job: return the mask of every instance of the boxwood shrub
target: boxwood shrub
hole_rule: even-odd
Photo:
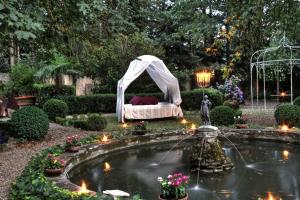
[[[289,104],[282,104],[276,108],[274,115],[277,123],[278,125],[282,125],[284,124],[290,126],[288,127],[299,126],[300,124],[300,106]]]
[[[116,102],[117,98],[116,94],[94,94],[96,95],[80,96],[62,96],[58,98],[64,100],[68,104],[69,110],[69,114],[96,113],[102,112],[103,113],[114,113],[116,110]],[[223,101],[223,95],[217,90],[209,88],[203,89],[198,89],[190,91],[185,91],[181,92],[182,102],[181,107],[186,110],[199,110],[200,106],[203,96],[203,92],[208,95],[209,99],[212,103],[213,107],[220,105],[222,105]],[[141,96],[156,96],[162,102],[164,97],[163,93],[149,93],[147,94],[125,94],[125,102],[129,102],[129,101],[134,95]]]
[[[43,106],[43,109],[47,114],[50,120],[54,121],[56,117],[65,117],[67,115],[68,109],[68,105],[63,100],[55,99],[50,99],[46,101]]]
[[[96,131],[100,131],[104,129],[105,127],[106,129],[107,124],[107,120],[99,114],[95,113],[94,114],[90,114],[87,120],[87,125],[89,130]]]
[[[300,106],[300,96],[299,96],[295,99],[294,100],[294,105],[296,105]]]
[[[11,126],[18,135],[20,137],[24,139],[31,140],[37,140],[42,139],[46,135],[49,128],[49,120],[47,114],[41,109],[37,107],[33,106],[27,106],[29,107],[24,107],[20,109],[13,113],[11,118],[10,123]]]
[[[210,115],[211,123],[214,125],[222,125],[226,126],[230,125],[234,123],[234,110],[231,108],[227,106],[217,106],[211,110]]]

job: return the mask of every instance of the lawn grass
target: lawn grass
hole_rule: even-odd
[[[181,119],[173,118],[166,118],[164,119],[144,120],[145,121],[147,125],[147,129],[151,132],[155,133],[155,132],[159,133],[160,132],[172,130],[178,130],[184,128],[184,124],[181,124]],[[188,112],[184,113],[184,119],[188,120],[187,121],[187,125],[186,123],[185,128],[189,128],[193,122],[197,127],[201,125],[201,121],[199,112],[195,111],[191,112]],[[115,116],[105,116],[108,122],[108,124],[105,130],[105,131],[109,132],[118,131],[122,130],[122,124],[117,121],[117,117]],[[143,121],[141,120],[132,120],[128,121],[125,122],[128,126],[127,130],[131,132],[134,128],[134,125],[138,122]]]

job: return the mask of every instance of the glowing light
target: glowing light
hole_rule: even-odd
[[[103,143],[108,142],[108,137],[106,135],[102,135],[104,136],[102,137],[101,142],[105,142]]]
[[[185,125],[187,122],[187,120],[186,119],[182,119],[181,123]]]
[[[289,129],[287,125],[282,125],[281,128],[282,131],[288,131]]]
[[[276,197],[270,192],[269,191],[266,199],[267,200],[283,200],[280,198]]]
[[[86,184],[83,180],[80,188],[78,192],[78,194],[84,194],[89,193],[89,190],[88,192]]]
[[[105,162],[104,165],[104,172],[107,172],[111,170],[111,167],[109,163],[107,162]]]
[[[280,95],[281,97],[285,97],[286,95],[286,93],[285,92],[281,92]]]
[[[194,130],[192,131],[196,130],[196,125],[194,124],[191,125],[191,130]]]
[[[126,129],[128,126],[128,124],[127,123],[123,123],[122,126],[122,128]]]
[[[289,151],[285,150],[284,149],[283,154],[284,160],[288,160],[289,155]]]
[[[210,70],[200,70],[195,72],[196,82],[199,88],[200,87],[208,87],[210,84],[211,79],[213,75],[212,71]]]

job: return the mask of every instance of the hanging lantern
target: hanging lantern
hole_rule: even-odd
[[[214,75],[213,70],[209,69],[203,69],[195,71],[195,75],[196,83],[198,87],[209,87],[211,82],[211,80],[213,76]]]

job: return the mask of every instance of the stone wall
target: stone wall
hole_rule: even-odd
[[[87,77],[81,77],[83,78],[78,78],[76,81],[76,96],[87,95],[92,94],[93,81],[91,78]]]

